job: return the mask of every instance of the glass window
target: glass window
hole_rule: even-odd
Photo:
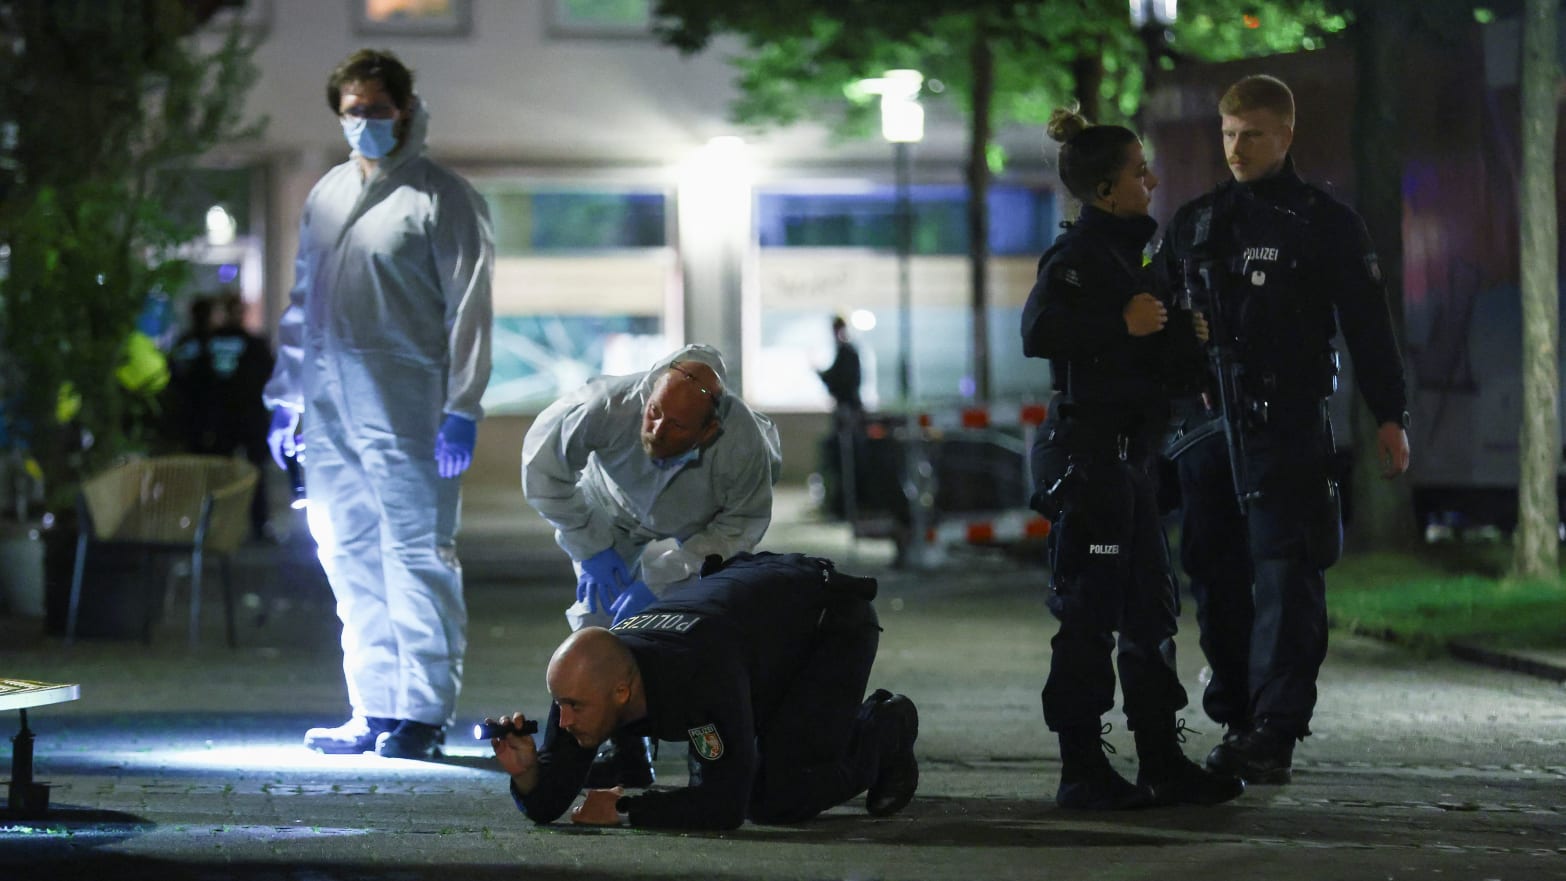
[[[896,248],[896,191],[887,185],[853,193],[762,192],[757,200],[761,247],[837,247]],[[991,253],[998,255],[1032,254],[1037,257],[1051,240],[1056,211],[1052,192],[1015,186],[994,186],[988,195]],[[967,191],[963,186],[920,185],[911,188],[910,199],[913,214],[912,249],[913,254],[966,254],[968,250]]]
[[[355,32],[362,35],[401,35],[460,36],[468,33],[471,22],[471,0],[360,0],[352,4]]]
[[[868,408],[898,407],[903,399],[901,372],[904,315],[895,242],[895,190],[889,186],[851,193],[761,192],[758,196],[760,325],[760,370],[747,375],[747,395],[757,406],[799,410],[828,409],[831,402],[815,372],[829,364],[834,350],[829,320],[836,313],[848,320],[861,356],[864,379],[862,395]],[[907,319],[910,339],[909,396],[921,408],[965,399],[974,393],[966,193],[962,186],[913,186],[914,228]],[[1047,397],[1049,377],[1046,363],[1022,358],[1018,329],[1023,305],[1032,286],[1037,258],[1055,237],[1058,211],[1052,191],[1005,185],[994,187],[988,200],[990,220],[989,304],[984,317],[989,334],[991,396],[996,399],[1035,400]]]
[[[574,190],[570,191],[497,189],[485,193],[494,226],[497,253],[502,256],[544,251],[560,251],[663,247],[667,242],[666,218],[667,198],[662,192],[642,192]]]
[[[668,194],[654,189],[544,186],[521,181],[475,181],[490,209],[497,249],[494,283],[495,324],[492,345],[492,376],[482,403],[493,413],[535,413],[595,375],[628,373],[643,369],[666,352],[664,312],[677,280],[676,257],[667,243]]]
[[[650,0],[550,0],[549,7],[550,12],[549,31],[562,36],[650,36],[652,17]]]

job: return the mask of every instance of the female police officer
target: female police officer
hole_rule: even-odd
[[[1048,125],[1049,136],[1060,143],[1059,167],[1063,185],[1084,204],[1080,216],[1044,255],[1022,318],[1024,354],[1050,359],[1055,396],[1048,425],[1034,454],[1037,506],[1054,518],[1050,607],[1061,624],[1051,646],[1051,669],[1042,694],[1045,722],[1059,736],[1063,763],[1056,804],[1073,809],[1119,809],[1154,804],[1223,802],[1242,793],[1243,782],[1203,770],[1184,755],[1174,714],[1188,702],[1175,668],[1176,590],[1156,500],[1156,447],[1168,419],[1169,384],[1201,368],[1197,336],[1205,336],[1205,321],[1184,311],[1171,320],[1169,305],[1153,293],[1153,279],[1141,256],[1157,225],[1148,214],[1151,192],[1158,184],[1135,134],[1121,126],[1092,125],[1074,111],[1057,108]],[[1119,775],[1103,755],[1100,720],[1114,705],[1114,671],[1110,662],[1116,634],[1125,712],[1136,741],[1139,765],[1136,786]]]

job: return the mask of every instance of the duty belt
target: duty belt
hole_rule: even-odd
[[[1149,450],[1153,444],[1144,435],[1098,428],[1078,422],[1068,421],[1052,430],[1047,442],[1056,444],[1072,457],[1110,457],[1124,462]]]

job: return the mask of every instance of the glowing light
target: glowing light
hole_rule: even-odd
[[[686,232],[705,239],[722,236],[734,230],[748,225],[751,212],[751,189],[754,171],[748,148],[743,139],[736,136],[712,137],[684,166],[679,194],[682,228],[694,223]]]
[[[917,70],[889,70],[884,76],[881,97],[882,134],[887,141],[895,143],[913,143],[922,140],[924,132],[924,111],[918,97],[923,81],[923,75]]]
[[[749,184],[753,175],[746,144],[743,138],[736,136],[718,136],[712,138],[699,150],[687,169],[688,173],[709,176],[725,183],[740,183]]]
[[[234,217],[222,205],[213,205],[207,210],[205,220],[207,233],[206,234],[208,244],[220,246],[232,243],[237,231],[237,224]]]
[[[324,505],[317,503],[306,505],[307,525],[311,535],[317,546],[317,555],[325,567],[329,565],[336,553],[335,535]]]
[[[922,140],[924,131],[924,110],[917,99],[925,81],[922,72],[910,69],[887,70],[883,77],[860,80],[854,86],[853,92],[863,95],[879,95],[883,138],[892,143],[913,143]]]
[[[239,274],[239,267],[234,264],[222,264],[218,270],[218,277],[221,283],[231,283],[236,280]]]
[[[1246,28],[1251,29],[1257,29],[1262,25],[1258,15],[1251,13],[1247,13],[1243,15],[1243,21]]]
[[[850,314],[849,321],[851,325],[858,331],[863,332],[867,332],[874,329],[877,324],[877,319],[873,311],[862,309],[857,309]]]
[[[1161,25],[1173,24],[1178,18],[1178,0],[1129,0],[1129,12],[1132,25],[1138,29],[1150,24]]]

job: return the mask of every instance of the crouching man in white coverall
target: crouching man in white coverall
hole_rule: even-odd
[[[666,585],[698,573],[706,556],[726,558],[755,549],[771,522],[772,488],[781,470],[780,444],[774,423],[725,390],[725,366],[717,349],[693,344],[663,359],[644,374],[597,377],[542,412],[524,437],[521,486],[528,501],[556,530],[557,543],[571,556],[578,578],[576,602],[566,613],[573,629],[609,625],[628,618],[654,601]],[[590,787],[651,786],[652,772],[640,737],[618,738],[594,765]]]
[[[413,89],[413,74],[391,53],[361,49],[343,62],[327,81],[327,99],[353,151],[349,161],[330,170],[311,191],[303,211],[292,300],[280,322],[278,363],[263,396],[274,414],[268,441],[280,466],[291,452],[302,414],[310,525],[338,605],[351,718],[341,726],[308,730],[304,745],[326,753],[374,752],[399,759],[436,756],[460,692],[467,619],[455,542],[460,504],[460,474],[470,465],[483,392],[490,376],[492,236],[486,208],[466,181],[425,157],[428,115]]]

